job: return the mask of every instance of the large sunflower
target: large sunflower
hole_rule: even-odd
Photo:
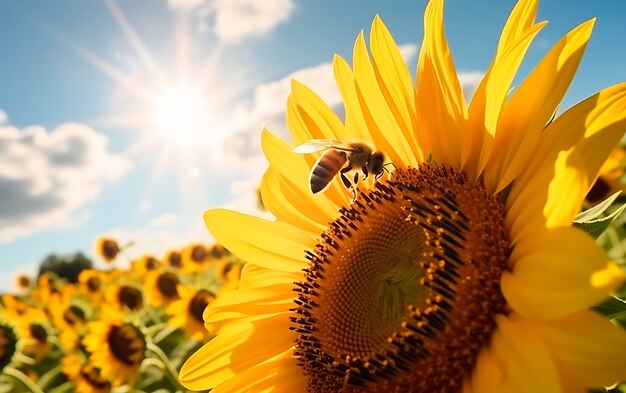
[[[352,70],[342,58],[335,56],[334,71],[345,104],[345,123],[311,91],[294,81],[286,114],[295,146],[313,139],[364,140],[385,154],[396,170],[378,182],[362,182],[356,201],[336,178],[326,191],[312,196],[307,178],[318,156],[292,154],[293,146],[264,131],[262,145],[270,166],[262,181],[263,203],[278,219],[269,221],[229,211],[212,210],[205,213],[205,220],[215,239],[247,262],[239,288],[213,301],[204,314],[206,326],[217,336],[187,360],[180,373],[181,382],[191,389],[213,388],[215,393],[239,391],[498,392],[581,392],[626,378],[626,332],[588,309],[602,301],[624,281],[624,274],[586,234],[570,225],[604,161],[626,129],[626,83],[607,88],[550,121],[574,74],[592,30],[593,20],[581,24],[561,39],[509,97],[510,85],[530,43],[546,22],[534,23],[537,1],[520,0],[504,27],[495,58],[467,107],[443,31],[443,0],[431,0],[426,9],[424,34],[415,85],[393,39],[379,18],[374,19],[370,39],[371,59],[362,33],[354,48]]]

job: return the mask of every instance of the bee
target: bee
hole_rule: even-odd
[[[384,164],[385,156],[381,151],[376,151],[366,143],[358,141],[344,143],[337,141],[325,139],[312,139],[307,142],[296,147],[292,151],[296,153],[306,154],[325,151],[312,168],[309,181],[311,192],[315,194],[323,191],[329,186],[331,181],[338,175],[346,188],[352,192],[354,199],[356,199],[356,186],[362,172],[364,181],[370,175],[375,176],[375,180],[379,179],[387,169],[384,167],[392,163]],[[347,174],[351,171],[355,171],[352,183]]]

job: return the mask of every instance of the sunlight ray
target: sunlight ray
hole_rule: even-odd
[[[159,86],[168,83],[161,69],[148,50],[117,5],[113,0],[105,0],[105,3],[109,9],[112,15],[122,30],[140,58]]]

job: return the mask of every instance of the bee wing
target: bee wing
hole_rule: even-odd
[[[348,151],[353,151],[354,149],[347,145],[343,143],[337,141],[326,139],[312,139],[296,147],[291,151],[302,154],[307,154],[321,151],[326,150],[332,148],[339,150]]]

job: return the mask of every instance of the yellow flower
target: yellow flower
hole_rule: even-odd
[[[126,323],[116,316],[114,311],[105,310],[101,314],[101,320],[88,322],[88,333],[81,342],[91,354],[89,358],[91,365],[99,370],[102,378],[111,380],[114,386],[118,386],[125,383],[133,383],[139,374],[139,367],[145,357],[146,343],[144,337],[136,326],[131,323]]]
[[[626,129],[626,83],[607,88],[549,122],[573,77],[592,30],[593,19],[582,24],[562,38],[511,95],[510,85],[530,43],[546,22],[534,23],[537,1],[520,0],[507,20],[493,61],[467,107],[444,34],[442,0],[431,0],[426,8],[424,36],[415,83],[391,35],[377,16],[372,23],[369,54],[363,33],[358,36],[354,49],[352,69],[341,57],[334,57],[334,71],[345,104],[345,124],[322,100],[304,86],[294,81],[287,105],[287,117],[294,146],[264,131],[261,143],[270,166],[261,183],[264,203],[277,219],[273,222],[225,210],[208,210],[203,218],[215,239],[248,263],[244,268],[239,288],[214,300],[204,313],[205,324],[217,336],[190,357],[181,369],[180,381],[190,389],[211,389],[215,392],[257,391],[436,392],[580,392],[626,378],[626,332],[588,309],[606,299],[624,280],[624,273],[589,236],[570,225],[603,163]],[[361,139],[386,155],[392,175],[360,183],[356,201],[337,178],[326,191],[311,195],[308,176],[319,155],[292,153],[293,147],[314,139],[345,141]]]
[[[150,255],[145,255],[131,262],[132,270],[134,274],[137,278],[142,279],[151,271],[156,270],[159,266],[159,262],[154,256]]]
[[[168,271],[158,271],[156,270],[149,273],[146,277],[143,287],[147,302],[150,306],[157,307],[167,305],[171,302],[179,298],[177,287],[180,282],[179,277],[174,272]]]
[[[106,288],[105,297],[106,303],[111,307],[119,311],[124,311],[128,310],[133,311],[138,311],[142,309],[144,302],[142,290],[132,285],[125,285],[111,284]]]
[[[62,371],[74,385],[76,393],[109,393],[112,389],[111,383],[107,379],[102,377],[100,370],[92,365],[84,359],[84,357],[76,353],[70,353],[61,359],[61,367]]]
[[[101,302],[103,297],[103,276],[102,272],[92,269],[86,269],[81,271],[78,277],[78,282],[79,290],[94,306],[98,306]]]
[[[178,285],[178,293],[181,299],[173,301],[166,309],[166,313],[171,317],[168,321],[168,325],[175,328],[181,328],[188,337],[197,341],[201,341],[208,337],[208,333],[204,326],[203,313],[208,304],[215,298],[215,295],[209,291],[204,289],[196,289],[182,285]]]
[[[181,266],[182,260],[181,253],[177,251],[173,250],[167,252],[164,256],[162,260],[164,265],[167,266],[174,268],[178,268]]]
[[[26,312],[29,307],[29,305],[21,298],[11,294],[4,294],[0,297],[4,318],[11,321],[18,320]]]
[[[588,205],[592,206],[604,200],[616,192],[626,190],[626,185],[622,183],[622,179],[626,173],[626,146],[618,146],[611,154],[600,170],[598,177],[585,197],[585,201]]]
[[[37,360],[39,360],[49,353],[53,344],[49,341],[50,331],[50,322],[48,316],[44,310],[37,308],[29,308],[20,319],[16,321],[18,333],[22,344],[21,351]]]
[[[198,272],[207,268],[211,259],[211,255],[208,249],[203,244],[191,244],[183,249],[181,253],[182,261],[180,271],[186,274],[190,274]]]
[[[28,275],[21,274],[17,276],[16,280],[16,284],[19,290],[20,289],[28,289],[31,285],[31,279]]]
[[[105,237],[99,237],[95,242],[94,246],[95,254],[103,260],[108,263],[110,263],[114,261],[121,250],[121,249],[117,242],[113,239]]]
[[[87,312],[82,306],[75,302],[69,300],[65,301],[56,298],[49,306],[49,310],[53,324],[59,333],[59,339],[65,350],[70,351],[76,347],[80,339],[85,333],[87,317]]]
[[[241,274],[241,271],[243,266],[242,262],[232,258],[222,258],[215,266],[217,278],[221,281],[222,285],[220,289],[220,293],[229,290],[234,289],[238,286]]]

